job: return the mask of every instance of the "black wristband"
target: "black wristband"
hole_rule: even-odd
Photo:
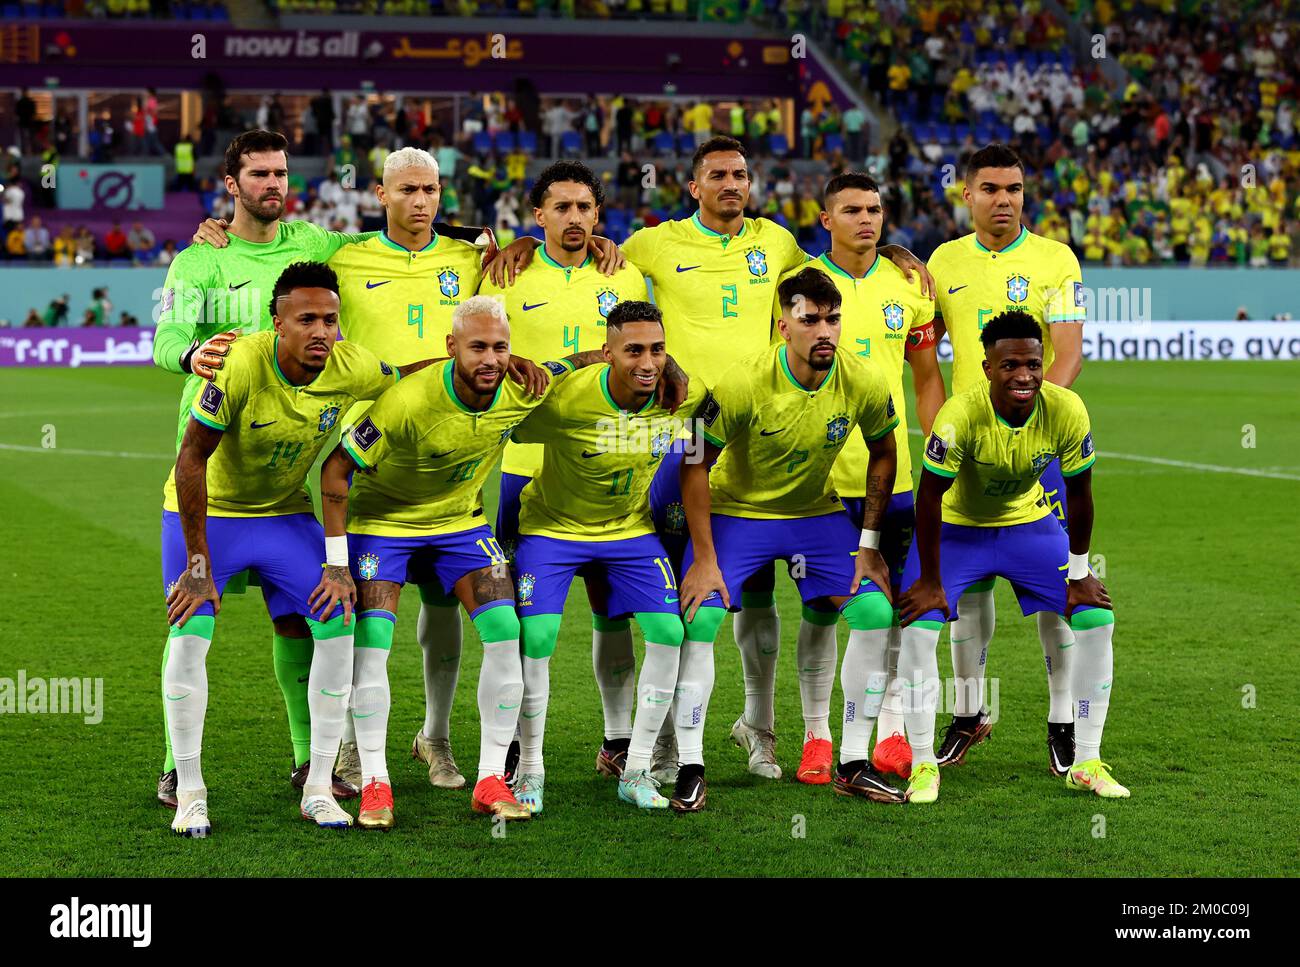
[[[193,374],[191,361],[194,354],[197,350],[199,346],[197,338],[182,356],[180,362],[182,370],[187,374]]]

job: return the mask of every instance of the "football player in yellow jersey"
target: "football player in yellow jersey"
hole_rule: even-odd
[[[952,389],[954,396],[984,384],[980,334],[988,319],[1004,311],[1025,311],[1038,320],[1043,330],[1044,378],[1058,386],[1069,387],[1080,373],[1086,302],[1078,261],[1069,247],[1033,234],[1022,226],[1024,167],[1018,156],[1008,146],[992,144],[972,154],[965,173],[964,196],[971,211],[976,232],[939,246],[928,261],[936,281],[936,325],[949,333],[953,352]],[[993,581],[981,581],[969,588],[959,606],[961,617],[951,628],[953,672],[958,683],[954,715],[939,751],[940,766],[961,762],[969,749],[988,735],[992,724],[983,704],[985,662],[995,623]],[[1061,775],[1072,758],[1072,719],[1070,685],[1071,635],[1068,624],[1052,612],[1042,612],[1036,619],[1048,674],[1048,731],[1049,763]],[[1043,472],[1043,485],[1059,522],[1066,524],[1065,493],[1059,469],[1054,463]]]
[[[472,242],[440,234],[433,226],[441,196],[440,174],[436,160],[426,151],[408,146],[386,156],[382,182],[374,189],[386,212],[386,230],[364,242],[341,249],[329,262],[339,275],[343,336],[400,364],[429,356],[441,356],[451,331],[453,311],[478,290],[481,276],[480,251]],[[420,583],[421,606],[415,634],[421,646],[426,703],[424,723],[412,742],[412,755],[427,764],[430,783],[436,787],[455,789],[466,785],[452,754],[449,731],[451,708],[459,672],[463,630],[456,598],[444,595],[437,583]],[[360,787],[360,759],[351,727],[345,733],[337,772],[344,778]],[[370,404],[356,405],[339,424],[344,428],[356,425]]]
[[[825,273],[841,292],[841,345],[881,366],[889,382],[891,395],[898,405],[899,424],[894,432],[898,460],[893,491],[882,525],[881,552],[890,568],[895,593],[910,543],[914,521],[911,465],[903,386],[904,361],[911,367],[921,428],[927,434],[946,393],[936,357],[932,302],[922,294],[918,284],[905,282],[902,271],[876,251],[886,216],[877,183],[866,173],[850,172],[832,177],[824,188],[821,222],[831,235],[831,249],[807,265]],[[797,639],[797,656],[805,729],[803,755],[795,779],[810,784],[830,784],[833,758],[829,720],[829,706],[837,661],[836,614],[805,607]],[[900,640],[896,626],[891,634],[888,668],[891,680],[879,718],[873,765],[882,772],[908,777],[911,755],[904,734],[899,681],[894,673]],[[850,435],[836,461],[832,477],[835,489],[855,525],[861,527],[869,451],[861,439]],[[748,722],[751,726],[772,729],[776,658],[771,661],[771,678],[763,692],[767,702],[764,723]],[[773,311],[777,320],[783,310],[778,303]]]
[[[549,693],[549,668],[572,578],[584,567],[596,566],[607,584],[607,614],[634,616],[646,640],[645,659],[635,693],[638,697],[635,725],[620,752],[618,798],[644,809],[662,809],[670,805],[649,773],[653,748],[674,693],[683,631],[672,563],[654,531],[647,494],[658,465],[680,437],[685,424],[654,398],[668,365],[662,315],[646,301],[620,302],[607,316],[604,364],[567,377],[515,432],[517,441],[546,444],[543,467],[523,490],[516,567],[523,641],[524,696],[520,722],[522,748],[515,796],[538,814],[543,810],[544,771],[542,750]],[[695,379],[684,406],[694,413],[708,391]]]
[[[941,779],[934,749],[934,721],[940,684],[936,656],[940,628],[968,585],[998,575],[1010,580],[1025,615],[1050,612],[1069,620],[1077,653],[1071,666],[1076,748],[1065,771],[1067,785],[1108,798],[1125,798],[1130,792],[1112,778],[1099,752],[1111,692],[1114,617],[1108,592],[1087,566],[1094,516],[1090,477],[1095,454],[1087,410],[1074,392],[1045,381],[1043,336],[1037,318],[1021,310],[996,314],[981,331],[988,382],[952,397],[940,410],[925,449],[917,505],[916,537],[905,570],[899,612],[904,628],[899,670],[909,694],[905,714],[914,760],[907,796],[911,803],[935,802]],[[1068,491],[1069,534],[1059,526],[1039,478],[1052,461],[1059,461]]]
[[[780,559],[788,562],[804,603],[828,604],[845,615],[851,629],[841,677],[845,698],[841,761],[834,778],[836,792],[899,803],[903,796],[870,768],[870,735],[885,692],[888,639],[893,618],[888,568],[879,551],[880,528],[893,488],[896,459],[893,431],[898,421],[884,369],[840,348],[840,291],[823,272],[808,268],[779,284],[781,345],[742,359],[716,383],[712,401],[699,413],[706,460],[682,462],[682,489],[691,532],[680,595],[686,625],[674,710],[680,765],[671,807],[687,813],[702,808],[706,798],[702,737],[713,680],[713,643],[722,619],[750,575]],[[856,428],[869,446],[862,535],[843,511],[832,481],[832,468],[847,438]],[[710,473],[709,458],[719,458]]]
[[[346,611],[319,597],[320,563],[326,548],[303,483],[339,415],[357,399],[374,399],[398,379],[399,373],[368,351],[349,343],[335,345],[338,321],[337,280],[323,263],[294,263],[276,279],[272,296],[274,330],[238,339],[212,382],[200,384],[192,403],[191,419],[174,469],[165,486],[162,528],[163,579],[171,628],[164,672],[164,704],[178,775],[175,833],[205,837],[211,830],[200,763],[201,741],[208,694],[205,662],[225,585],[232,576],[251,568],[259,573],[268,612],[278,626],[291,616],[306,620],[314,645],[309,673],[311,767],[303,789],[302,814],[322,826],[350,826],[351,818],[336,804],[330,780],[346,711],[352,664],[352,628]]]
[[[604,343],[606,318],[618,302],[643,301],[648,297],[644,277],[633,265],[625,264],[612,275],[601,274],[588,247],[604,201],[604,186],[591,170],[579,162],[560,161],[543,170],[530,189],[535,218],[545,237],[536,257],[506,287],[485,279],[479,291],[502,301],[512,322],[512,345],[516,354],[535,359],[550,359],[566,353],[600,349]],[[610,618],[605,607],[605,586],[598,573],[591,570],[585,575],[592,607],[593,663],[604,715],[604,739],[595,761],[600,774],[620,777],[632,732],[632,711],[635,698],[635,663],[631,625],[626,618]],[[502,465],[495,535],[512,559],[518,539],[520,492],[541,469],[543,446],[513,441],[507,443]],[[506,771],[513,775],[520,748],[512,743]]]

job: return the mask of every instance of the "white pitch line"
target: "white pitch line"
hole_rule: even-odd
[[[54,453],[67,455],[162,460],[174,461],[174,455],[117,451],[103,451],[61,447],[55,447],[49,448],[34,446],[0,443],[0,450],[35,453]]]

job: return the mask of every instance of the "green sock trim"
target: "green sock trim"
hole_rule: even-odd
[[[354,648],[373,648],[387,651],[391,649],[395,626],[393,621],[385,617],[363,617],[356,620],[354,636]]]
[[[211,615],[194,615],[187,620],[183,626],[173,625],[169,630],[169,639],[175,637],[183,635],[192,635],[204,638],[211,641],[213,637],[215,617]]]
[[[417,585],[421,602],[434,607],[455,607],[460,603],[454,595],[447,595],[438,584],[430,583]]]
[[[555,652],[562,615],[556,614],[538,614],[524,617],[519,623],[523,655],[528,658],[539,659],[549,658]]]
[[[341,614],[325,622],[321,622],[311,618],[306,619],[313,639],[320,640],[342,637],[346,637],[354,633],[355,624],[344,625],[345,616]]]
[[[919,620],[912,623],[911,627],[921,628],[938,632],[941,631],[945,623],[940,621],[926,620]]]
[[[626,618],[621,618],[613,619],[594,613],[592,615],[592,622],[593,630],[603,632],[616,632],[630,629],[630,621]]]
[[[1089,630],[1097,627],[1114,624],[1114,612],[1107,609],[1091,608],[1083,611],[1078,610],[1074,611],[1069,621],[1071,629],[1075,631]]]
[[[674,613],[644,612],[636,612],[634,616],[647,643],[654,643],[676,648],[681,646],[684,636],[684,628],[680,616]]]
[[[310,758],[310,716],[308,695],[310,667],[314,650],[313,638],[290,638],[276,633],[273,637],[273,667],[285,706],[296,767],[307,763]]]
[[[817,626],[831,626],[837,624],[840,615],[838,611],[831,611],[827,612],[814,610],[806,604],[802,606],[802,618],[805,622]]]
[[[851,630],[865,631],[887,629],[892,625],[894,612],[892,606],[881,591],[855,595],[843,608],[843,613]]]
[[[693,621],[685,622],[685,631],[684,640],[699,643],[713,643],[726,614],[726,610],[719,607],[699,607]]]
[[[743,608],[769,608],[773,606],[775,601],[774,591],[744,591],[742,588],[742,599],[741,603]]]
[[[970,584],[966,589],[967,592],[984,592],[993,590],[996,582],[996,578],[989,578]]]
[[[512,603],[503,603],[486,608],[473,617],[472,621],[479,633],[481,640],[484,644],[502,641],[520,640],[520,622]]]
[[[162,772],[166,773],[175,769],[175,762],[172,750],[166,712],[165,687],[165,672],[170,652],[170,634],[164,647],[160,683],[164,695],[163,708],[163,733],[165,748],[165,754]]]

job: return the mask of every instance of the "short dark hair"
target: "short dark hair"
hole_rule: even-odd
[[[970,180],[981,168],[1007,168],[1014,167],[1019,168],[1023,175],[1025,170],[1023,162],[1014,149],[1004,143],[990,143],[972,154],[968,160],[965,173],[966,180]]]
[[[288,152],[288,142],[284,135],[277,132],[260,129],[253,129],[242,133],[232,140],[225,151],[224,160],[225,174],[237,179],[242,168],[244,156],[253,152],[280,151]]]
[[[980,337],[982,345],[987,349],[992,347],[997,341],[1005,339],[1030,339],[1043,342],[1042,330],[1037,320],[1029,314],[1021,310],[1009,310],[996,315],[985,324]]]
[[[778,300],[783,310],[789,310],[794,304],[796,299],[800,297],[816,305],[831,308],[838,308],[842,303],[842,295],[835,283],[822,271],[812,267],[806,268],[779,284],[778,289]]]
[[[328,289],[337,295],[339,290],[337,277],[333,269],[323,262],[294,262],[284,269],[275,282],[270,303],[271,316],[277,315],[276,304],[279,298],[298,288],[308,287]]]
[[[534,183],[530,192],[530,202],[534,208],[542,207],[547,193],[553,184],[560,182],[572,182],[584,185],[589,188],[598,207],[604,206],[604,190],[603,183],[588,166],[579,162],[566,160],[553,163],[541,172]]]
[[[635,300],[624,300],[615,305],[606,319],[606,328],[621,331],[625,324],[636,322],[654,322],[663,327],[663,318],[661,310],[655,305],[647,301]]]
[[[718,135],[710,138],[697,147],[692,158],[691,167],[692,178],[698,170],[708,154],[720,152],[736,152],[748,161],[748,153],[744,145],[733,137]]]
[[[831,198],[843,190],[852,189],[880,192],[879,184],[868,173],[857,171],[846,171],[833,177],[826,183],[822,195],[823,210],[829,210]]]

